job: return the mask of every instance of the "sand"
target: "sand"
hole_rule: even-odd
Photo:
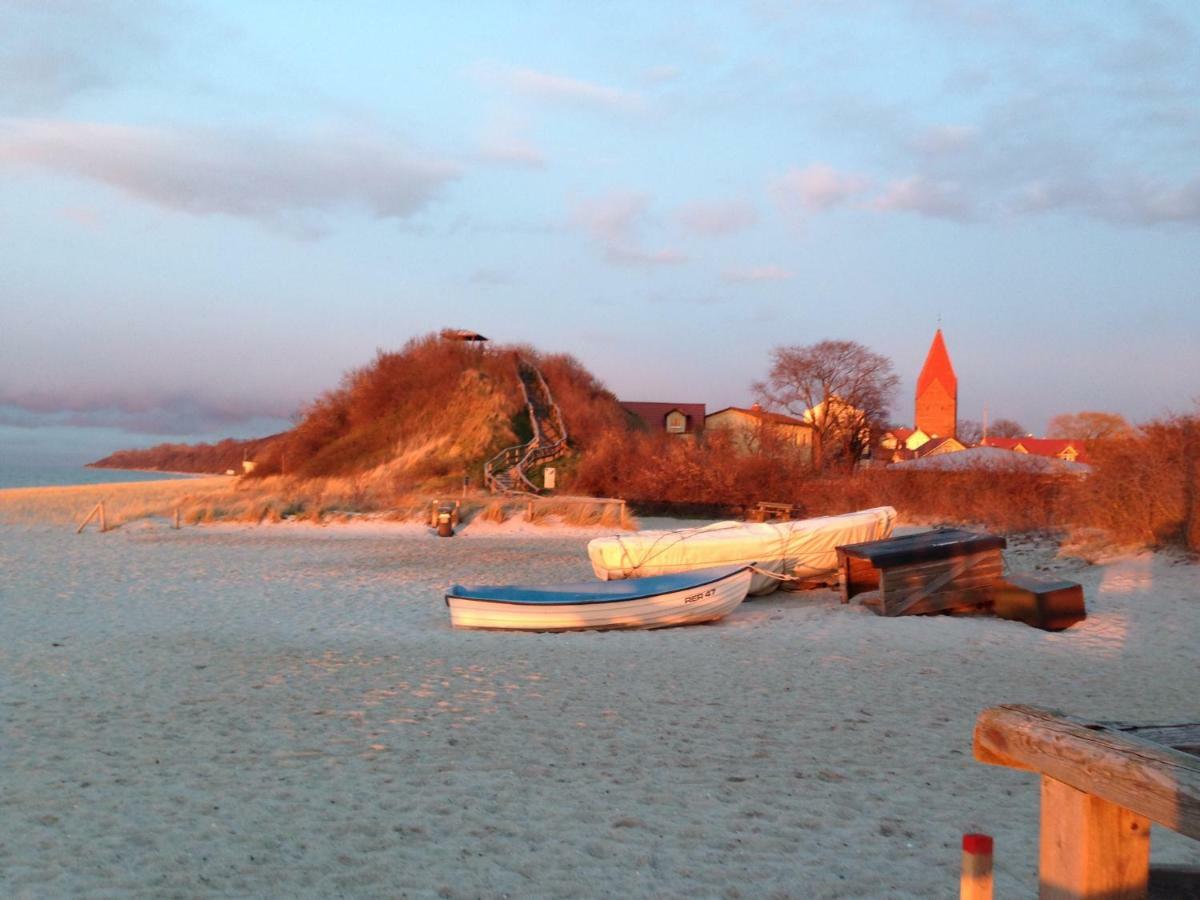
[[[454,539],[438,539],[419,526],[230,526],[171,529],[163,522],[134,523],[107,534],[25,523],[0,525],[0,891],[7,897],[119,896],[662,897],[956,897],[960,836],[975,829],[996,835],[997,897],[1032,896],[1036,890],[1037,782],[1030,774],[980,765],[971,756],[972,723],[981,708],[1003,702],[1035,703],[1101,719],[1194,721],[1200,709],[1200,567],[1170,553],[1129,555],[1092,564],[1059,556],[1050,541],[1017,540],[1007,556],[1015,568],[1044,567],[1084,583],[1091,618],[1062,635],[988,618],[881,619],[826,592],[778,593],[748,602],[719,624],[663,631],[560,634],[455,632],[441,595],[452,582],[589,579],[585,542],[595,530],[473,525]],[[1199,863],[1197,844],[1156,827],[1154,860]]]

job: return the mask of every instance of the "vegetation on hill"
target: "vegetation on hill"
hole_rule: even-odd
[[[247,440],[226,439],[215,443],[184,444],[180,443],[164,443],[149,448],[120,450],[88,465],[100,468],[151,470],[170,472],[220,474],[230,470],[241,473],[243,459],[254,459],[273,443],[282,439],[283,433],[266,437]]]
[[[251,478],[283,475],[305,479],[370,475],[373,482],[386,482],[397,491],[454,484],[466,474],[479,486],[484,462],[503,448],[528,441],[533,431],[514,366],[519,355],[539,366],[564,416],[574,457],[563,462],[569,473],[579,456],[587,454],[601,434],[626,427],[627,418],[612,395],[570,355],[544,354],[525,346],[486,346],[429,335],[411,340],[398,352],[379,351],[373,363],[347,373],[338,387],[322,395],[303,410],[295,427],[286,433],[255,442],[224,441],[217,445],[164,445],[144,451],[120,451],[94,465],[222,473],[231,467],[240,472],[243,452],[256,463]]]

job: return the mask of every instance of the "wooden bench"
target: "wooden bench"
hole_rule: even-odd
[[[1010,573],[992,592],[994,613],[999,617],[1023,622],[1033,627],[1049,631],[1060,631],[1087,619],[1082,586],[1072,581],[1048,578],[1030,573]]]
[[[1155,897],[1185,898],[1200,894],[1200,869],[1185,867],[1149,867],[1151,822],[1200,841],[1200,723],[1173,725],[1136,725],[1092,722],[1029,706],[998,706],[979,714],[974,733],[974,756],[980,762],[1036,772],[1041,776],[1039,875],[1040,897],[1106,900]]]
[[[836,547],[842,603],[847,603],[854,596],[865,591],[879,590],[878,602],[870,605],[880,615],[891,616],[974,610],[989,607],[992,601],[990,591],[1002,582],[1005,538],[955,529],[944,529],[907,536]]]
[[[761,501],[757,503],[754,509],[749,512],[748,520],[755,522],[763,522],[775,520],[790,520],[800,518],[803,514],[803,509],[799,506],[789,503]]]

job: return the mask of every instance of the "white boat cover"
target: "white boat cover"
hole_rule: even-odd
[[[890,538],[896,517],[896,510],[889,506],[833,516],[774,523],[717,522],[704,527],[665,531],[645,531],[594,539],[588,543],[588,554],[597,578],[605,581],[667,574],[724,565],[753,564],[763,571],[754,573],[749,593],[758,596],[775,590],[783,579],[836,581],[837,565],[836,546]]]

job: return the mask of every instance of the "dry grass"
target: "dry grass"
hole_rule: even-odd
[[[428,521],[431,502],[439,498],[412,494],[398,498],[391,480],[382,475],[341,478],[297,479],[277,477],[254,479],[215,476],[206,478],[0,490],[0,522],[11,524],[80,524],[98,503],[103,502],[107,527],[113,529],[143,519],[173,520],[177,510],[182,524],[191,525],[224,522],[259,524],[280,521],[342,522],[365,516],[394,521]],[[622,529],[619,503],[584,498],[533,500],[534,521],[540,524],[600,525]],[[461,499],[460,516],[464,522],[474,519],[498,523],[514,518],[526,519],[530,501],[526,498],[492,498],[484,496]]]

